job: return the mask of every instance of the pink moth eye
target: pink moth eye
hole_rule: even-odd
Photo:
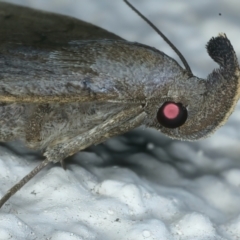
[[[179,127],[184,124],[187,119],[188,116],[186,108],[180,103],[169,102],[165,102],[159,109],[157,113],[157,119],[159,123],[163,126],[167,128],[175,128]]]

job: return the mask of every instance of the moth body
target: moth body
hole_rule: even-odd
[[[28,147],[44,150],[57,144],[66,142],[86,132],[120,112],[141,107],[141,112],[150,113],[154,106],[156,111],[166,98],[171,98],[172,94],[176,96],[175,100],[179,102],[177,98],[179,90],[184,91],[180,84],[178,88],[175,83],[177,78],[186,81],[190,75],[178,65],[176,61],[157,50],[140,44],[136,44],[121,40],[103,40],[101,41],[85,41],[71,43],[66,47],[50,51],[40,48],[13,45],[9,46],[9,51],[5,51],[1,58],[2,67],[0,71],[1,79],[0,96],[7,100],[1,107],[1,140],[6,141],[17,139],[23,140]],[[134,127],[151,123],[147,117],[146,117]],[[126,116],[122,123],[138,115]],[[10,115],[13,111],[17,113]]]
[[[221,34],[209,41],[207,45],[207,50],[211,58],[219,64],[220,68],[212,72],[207,79],[201,79],[193,75],[190,68],[181,54],[176,50],[183,62],[186,69],[182,68],[176,61],[159,50],[139,43],[129,42],[105,30],[79,20],[54,14],[40,12],[0,2],[0,141],[22,140],[28,147],[41,150],[47,159],[0,200],[0,206],[42,168],[50,162],[62,162],[67,157],[94,144],[98,144],[113,136],[121,134],[140,126],[153,127],[172,138],[183,140],[195,140],[208,136],[225,123],[232,112],[239,98],[240,92],[240,77],[238,60],[230,42],[225,34]]]
[[[125,114],[125,118],[118,122],[118,125],[124,124],[141,113],[146,116],[133,127],[143,125],[157,128],[171,137],[186,140],[192,140],[200,138],[210,133],[222,123],[234,104],[233,99],[237,100],[238,72],[238,67],[235,55],[228,39],[224,36],[219,36],[217,41],[222,40],[223,51],[227,46],[230,54],[221,69],[212,73],[208,80],[200,79],[192,75],[184,69],[174,60],[158,50],[141,44],[120,40],[74,41],[70,42],[65,46],[49,50],[44,46],[24,46],[17,44],[9,44],[9,49],[5,48],[0,58],[1,62],[0,77],[1,75],[0,98],[4,100],[1,107],[1,140],[6,141],[17,139],[23,140],[28,147],[45,150],[53,148],[58,144],[63,144],[74,139],[89,131],[104,121],[108,121],[118,113],[137,108],[142,108],[131,116]],[[187,110],[187,119],[185,123],[177,128],[166,128],[159,123],[157,117],[159,109],[165,102],[181,103]],[[224,90],[227,94],[229,105],[225,101],[223,106],[215,100]],[[232,85],[226,87],[226,83],[232,78]],[[113,130],[116,126],[109,124],[109,131]],[[66,157],[73,152],[72,150],[61,157]],[[120,134],[129,129],[125,128],[116,134]],[[220,111],[223,107],[228,109],[224,112]],[[224,58],[221,53],[219,48],[219,54]],[[231,92],[234,86],[235,92]],[[58,158],[50,160],[58,161]],[[8,114],[14,112],[18,114]]]

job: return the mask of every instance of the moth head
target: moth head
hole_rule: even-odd
[[[233,111],[240,95],[240,78],[239,67],[236,55],[232,46],[225,34],[220,34],[219,36],[210,40],[207,45],[207,50],[211,58],[219,64],[220,68],[213,71],[206,80],[192,76],[183,80],[175,81],[173,87],[169,86],[169,93],[167,98],[162,99],[158,106],[154,105],[154,115],[152,116],[154,120],[146,124],[149,126],[155,127],[165,134],[175,139],[188,140],[194,140],[208,136],[225,123],[228,118]]]

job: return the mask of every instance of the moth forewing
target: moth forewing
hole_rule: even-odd
[[[95,100],[106,100],[111,94],[102,94],[91,96],[88,95],[86,89],[75,94],[70,92],[68,95],[65,90],[61,94],[61,84],[59,80],[63,80],[63,76],[59,76],[60,72],[56,71],[62,66],[54,66],[54,71],[47,66],[48,60],[52,53],[68,47],[71,41],[78,40],[121,39],[120,37],[101,28],[74,18],[52,13],[48,13],[6,3],[0,1],[0,64],[1,62],[0,75],[1,82],[0,89],[0,102],[17,103],[39,103],[62,102],[83,102]],[[37,92],[41,85],[51,89],[51,84],[57,88],[56,83],[60,84],[58,92],[54,92],[54,87],[52,92],[42,91],[41,93]],[[69,82],[69,88],[74,88],[74,74],[68,77],[72,79],[72,86]],[[28,92],[23,90],[24,86],[29,88]],[[31,83],[36,92],[31,91]]]
[[[160,81],[151,81],[147,75],[151,72],[155,72],[155,75],[162,74],[163,62],[167,73],[169,68],[175,64],[178,72],[166,78],[173,78],[182,72],[182,68],[172,59],[168,58],[165,54],[154,49],[140,44],[127,42],[114,34],[85,22],[69,17],[56,14],[42,12],[5,3],[0,3],[1,12],[0,19],[0,60],[1,64],[0,75],[1,79],[0,90],[0,102],[11,103],[34,103],[38,104],[84,102],[96,101],[101,102],[124,102],[143,101],[147,98],[154,97],[154,93],[145,89],[151,89],[159,92]],[[154,54],[159,56],[158,62],[145,61],[144,58],[148,56],[151,60]]]
[[[181,68],[178,63],[163,53],[153,48],[140,44],[133,43],[122,40],[84,40],[68,43],[60,48],[56,47],[49,49],[45,46],[20,46],[16,44],[12,44],[9,51],[5,51],[2,63],[3,68],[0,89],[0,101],[4,102],[25,103],[52,103],[89,102],[95,101],[102,102],[128,102],[145,101],[145,99],[155,98],[160,99],[164,90],[164,85],[168,84],[176,78],[184,78],[189,74]]]

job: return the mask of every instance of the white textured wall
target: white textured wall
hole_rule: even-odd
[[[77,154],[69,164],[67,172],[56,166],[46,168],[13,197],[0,211],[0,239],[94,239],[98,240],[185,239],[240,239],[240,111],[239,106],[225,126],[210,138],[193,143],[173,141],[152,130],[137,130],[124,136],[112,139],[103,145],[91,148],[91,152]],[[186,0],[132,0],[132,3],[148,17],[178,46],[189,62],[194,73],[203,78],[216,66],[208,56],[204,46],[210,38],[224,31],[231,41],[240,60],[240,0],[204,0],[200,1]],[[171,56],[175,56],[157,34],[153,31],[120,0],[14,0],[13,2],[51,11],[68,14],[101,26],[129,40],[141,42],[158,48]],[[13,149],[0,146],[0,196],[4,194],[11,186],[31,170],[39,161],[21,147],[13,145]]]

